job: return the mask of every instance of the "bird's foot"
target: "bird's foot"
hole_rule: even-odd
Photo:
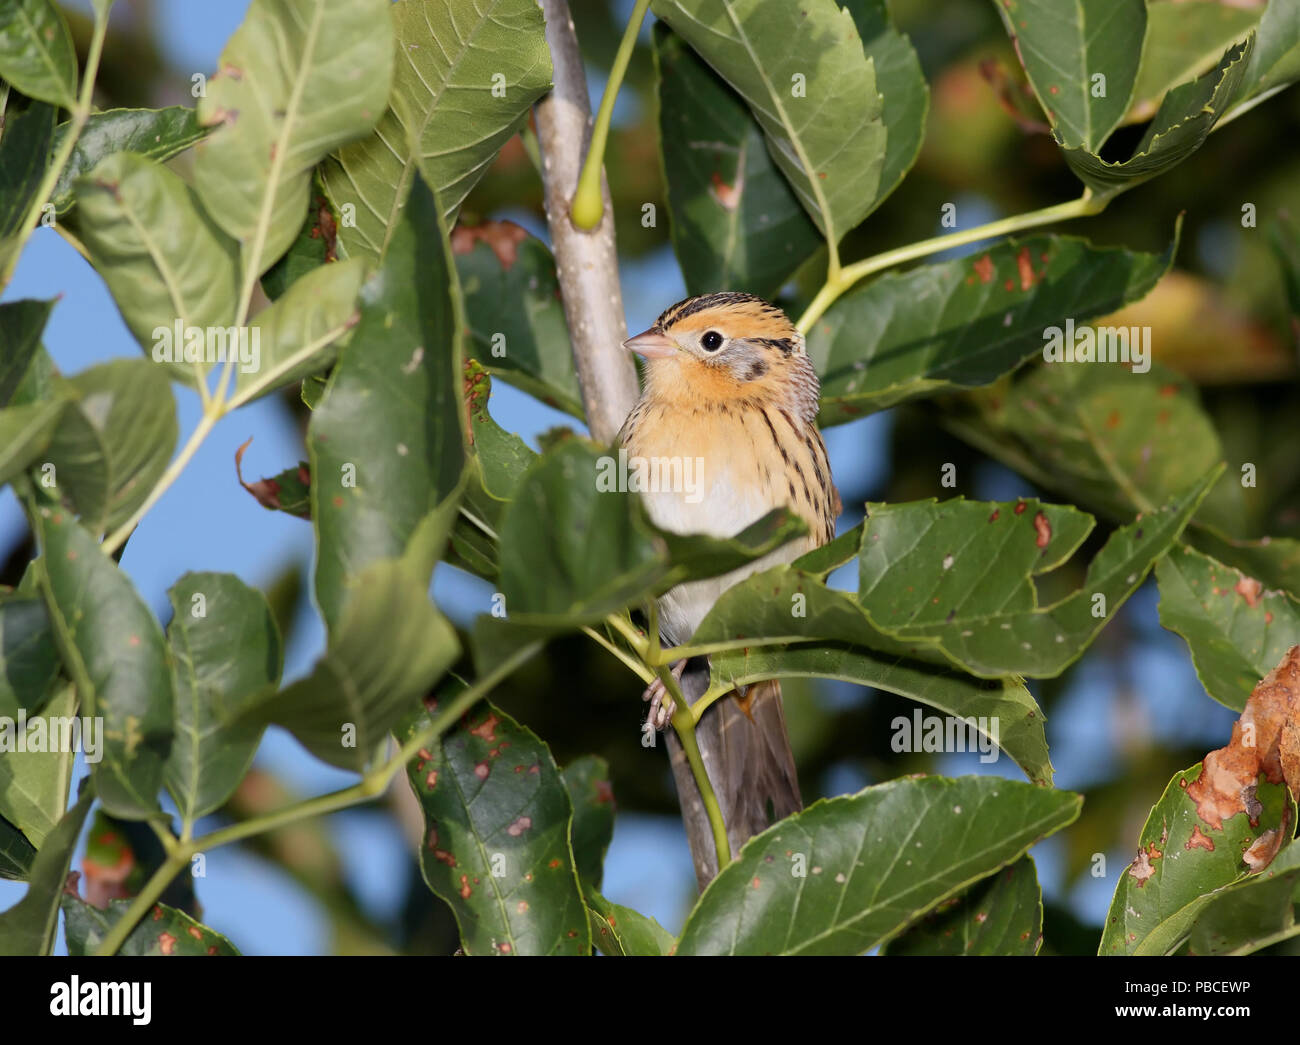
[[[662,678],[656,677],[644,691],[642,699],[650,702],[646,723],[659,731],[664,728],[675,711],[675,701],[669,693]],[[679,683],[687,662],[683,659],[674,664],[671,669],[672,675]]]

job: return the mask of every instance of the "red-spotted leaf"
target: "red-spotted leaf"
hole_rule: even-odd
[[[569,845],[572,811],[565,783],[546,745],[499,709],[484,702],[430,750],[423,750],[408,766],[409,780],[425,816],[425,833],[419,852],[420,865],[429,888],[453,908],[466,954],[586,954],[591,946],[587,915]]]

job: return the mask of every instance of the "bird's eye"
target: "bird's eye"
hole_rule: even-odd
[[[705,332],[701,338],[701,344],[704,349],[711,352],[716,351],[722,346],[724,340],[721,334],[714,330],[710,330]]]

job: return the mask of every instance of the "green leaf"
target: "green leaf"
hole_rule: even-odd
[[[16,723],[8,723],[0,728],[7,736],[6,749],[0,759],[0,816],[19,829],[31,844],[39,849],[67,809],[69,788],[75,755],[73,740],[79,739],[81,748],[91,754],[97,741],[93,735],[81,732],[80,727],[90,726],[89,720],[82,719],[77,737],[55,725],[55,719],[66,723],[76,712],[76,695],[72,686],[64,686],[61,692],[43,708],[39,720],[31,711],[27,720],[28,730],[22,750],[18,749]]]
[[[166,361],[173,378],[197,385],[208,374],[209,360],[184,358],[188,328],[222,329],[223,345],[229,345],[234,328],[238,286],[238,247],[211,220],[188,185],[159,162],[133,153],[116,153],[106,158],[75,183],[77,195],[76,226],[97,271],[102,274],[125,321],[142,348],[157,362]]]
[[[1051,120],[1057,141],[1066,147],[1097,151],[1128,110],[1138,72],[1147,25],[1147,10],[1144,0],[1081,0],[1067,5],[1047,0],[1003,0],[995,5],[1013,41],[1037,98]]]
[[[331,365],[340,339],[357,323],[356,299],[365,273],[365,264],[358,259],[324,265],[306,273],[277,300],[252,320],[250,333],[257,331],[261,356],[247,370],[242,362],[237,368],[232,406],[241,405]]]
[[[242,243],[244,270],[260,275],[286,251],[297,235],[307,209],[314,167],[332,150],[371,131],[384,110],[392,77],[394,45],[387,0],[253,0],[244,21],[222,50],[219,72],[210,78],[198,106],[199,124],[216,129],[195,148],[195,187],[209,214],[229,235]]]
[[[608,763],[598,756],[586,755],[574,760],[563,771],[562,776],[572,809],[571,850],[579,880],[587,887],[598,890],[602,880],[605,855],[613,836],[615,808]]]
[[[990,743],[988,754],[997,759],[995,745],[1005,751],[1035,783],[1050,783],[1053,775],[1045,735],[1045,716],[1021,680],[1008,678],[988,681],[917,659],[928,652],[896,641],[874,629],[851,594],[826,588],[816,576],[791,567],[774,567],[735,584],[721,595],[697,630],[688,650],[710,653],[711,683],[744,685],[767,678],[804,677],[835,678],[903,695],[970,722]],[[908,728],[911,720],[895,719],[894,726]],[[918,734],[913,745],[920,750],[923,741]]]
[[[375,562],[357,576],[338,622],[331,628],[327,649],[308,677],[293,683],[270,699],[256,701],[246,714],[249,722],[279,724],[290,730],[311,753],[334,766],[361,771],[389,730],[414,708],[418,701],[455,661],[460,649],[454,629],[429,601],[427,574],[422,577],[409,564],[390,560]]]
[[[48,449],[67,406],[65,399],[43,401],[0,409],[0,483],[8,482],[22,473]]]
[[[581,440],[571,439],[538,459],[521,480],[514,499],[506,508],[499,532],[500,582],[509,615],[546,616],[581,622],[594,621],[644,595],[665,572],[664,557],[633,493],[599,489],[598,475],[605,452]]]
[[[1140,835],[1137,858],[1120,875],[1103,931],[1098,954],[1160,955],[1173,953],[1186,939],[1197,919],[1225,887],[1247,879],[1252,873],[1242,857],[1264,835],[1277,832],[1289,806],[1291,810],[1288,838],[1294,830],[1294,808],[1283,784],[1258,783],[1253,798],[1261,805],[1255,817],[1241,813],[1225,818],[1218,829],[1199,817],[1197,805],[1187,790],[1204,772],[1201,763],[1175,774],[1151,812]]]
[[[418,165],[435,192],[449,227],[462,201],[508,139],[524,125],[530,106],[550,87],[551,67],[541,12],[533,0],[475,0],[474,4],[444,0],[402,0],[385,6],[391,16],[398,56],[389,105],[373,134],[330,157],[322,173],[327,192],[337,208],[355,207],[355,227],[343,226],[338,235],[347,255],[377,257],[385,254]]]
[[[1044,351],[1046,329],[1072,318],[1077,322],[1115,310],[1144,296],[1171,267],[1178,237],[1162,255],[1095,247],[1078,237],[1044,236],[1002,242],[977,256],[925,265],[903,273],[889,273],[841,297],[808,332],[808,353],[822,377],[820,425],[836,424],[917,397],[963,387],[985,385]]]
[[[42,334],[56,301],[27,299],[0,304],[0,408],[9,405],[40,350]],[[0,438],[0,446],[7,446],[7,440]]]
[[[360,320],[313,415],[308,434],[313,519],[318,537],[316,593],[323,617],[333,627],[350,583],[368,564],[417,552],[415,536],[431,512],[440,511],[449,529],[465,466],[464,409],[459,318],[454,269],[437,202],[419,177],[382,265],[360,289]],[[434,556],[424,563],[426,580],[442,547],[437,533],[428,533]]]
[[[0,879],[19,881],[26,881],[31,871],[37,851],[17,827],[0,816]]]
[[[60,898],[80,833],[94,797],[93,787],[86,785],[76,803],[64,814],[37,853],[30,868],[28,889],[23,899],[0,915],[0,956],[32,956],[49,954],[53,947],[57,926]]]
[[[964,893],[940,904],[883,949],[890,955],[1005,956],[1009,955],[1032,956],[1037,954],[1042,942],[1042,907],[1041,892],[1032,858],[1026,855],[1014,864],[979,882]]]
[[[1046,486],[1118,519],[1149,511],[1174,497],[1217,465],[1224,453],[1212,421],[1200,407],[1195,387],[1185,379],[1156,365],[1147,373],[1133,373],[1122,367],[1097,363],[1054,363],[1029,369],[1023,377],[979,400],[983,413],[976,429],[960,429],[971,441]],[[1240,485],[1226,478],[1201,514],[1239,518]],[[1219,495],[1229,498],[1220,507]]]
[[[1300,0],[1269,0],[1257,28],[1254,47],[1239,89],[1239,99],[1244,101],[1270,90],[1300,79]]]
[[[66,22],[51,0],[0,0],[0,76],[27,96],[67,109],[75,106],[77,90],[77,59]]]
[[[115,359],[81,372],[60,385],[75,397],[75,403],[62,413],[61,423],[47,451],[55,487],[82,516],[82,523],[93,532],[122,525],[145,500],[170,461],[179,434],[172,391],[163,371],[142,359]]]
[[[1219,890],[1201,910],[1188,937],[1188,953],[1195,955],[1248,955],[1268,945],[1298,934],[1295,919],[1294,893],[1300,881],[1300,846],[1291,843],[1258,875]]]
[[[877,196],[887,146],[876,74],[850,15],[833,0],[807,0],[799,5],[766,3],[761,0],[654,0],[651,8],[744,98],[763,130],[770,151],[798,197],[829,242],[836,243],[870,212]]]
[[[869,506],[860,564],[859,601],[876,628],[900,640],[936,647],[960,667],[985,678],[1013,674],[1053,678],[1076,659],[1137,587],[1155,562],[1177,539],[1218,472],[1211,473],[1167,506],[1113,532],[1088,569],[1082,587],[1049,607],[1040,607],[1033,578],[1056,567],[1073,554],[1092,527],[1093,518],[1072,508],[1046,505],[1034,500],[1001,504],[955,501]]]
[[[654,919],[629,908],[609,901],[592,888],[584,891],[592,944],[607,956],[662,956],[670,954],[676,942],[675,938]]]
[[[917,55],[908,38],[899,32],[891,20],[885,0],[846,0],[844,6],[852,15],[866,54],[873,64],[876,80],[882,96],[882,118],[887,133],[885,153],[878,187],[872,209],[879,205],[900,183],[917,158],[924,138],[929,104],[929,90]]]
[[[1186,639],[1199,677],[1211,698],[1240,712],[1260,678],[1272,670],[1289,648],[1300,643],[1300,602],[1283,591],[1264,591],[1259,581],[1190,548],[1182,547],[1165,556],[1156,567],[1160,594],[1159,614],[1162,625]]]
[[[1228,48],[1216,67],[1197,79],[1169,90],[1143,137],[1128,160],[1112,162],[1100,158],[1092,146],[1068,142],[1063,153],[1069,165],[1097,199],[1106,199],[1149,179],[1182,162],[1201,146],[1220,118],[1238,99],[1245,78],[1252,40]]]
[[[40,598],[15,594],[0,597],[0,716],[15,718],[20,708],[32,715],[41,710],[49,696],[59,667],[59,658],[46,609]]]
[[[212,955],[237,956],[239,952],[228,938],[177,909],[157,902],[126,938],[116,954],[130,956],[189,956]],[[69,956],[77,957],[92,955],[117,922],[126,915],[131,903],[126,900],[111,900],[107,910],[99,909],[66,892],[62,899]]]
[[[923,913],[977,881],[1019,859],[1033,843],[1074,821],[1080,810],[1082,796],[992,777],[898,779],[851,795],[819,801],[757,835],[711,883],[688,918],[679,943],[677,954],[860,954],[888,940]]]
[[[202,140],[207,132],[198,125],[195,110],[182,106],[170,106],[158,109],[114,109],[92,114],[80,134],[67,164],[60,173],[51,201],[58,215],[65,214],[76,202],[75,180],[89,172],[101,161],[114,153],[129,152],[160,162],[167,160]],[[56,150],[71,126],[66,122],[58,126],[53,146]]]
[[[115,359],[76,374],[66,383],[78,398],[79,411],[97,432],[104,450],[107,485],[107,496],[103,526],[110,530],[124,523],[144,502],[169,463],[179,435],[173,395],[164,372],[146,361],[138,359]],[[65,444],[59,436],[51,448],[50,459],[58,466]]]
[[[453,909],[465,954],[586,954],[592,946],[586,913],[568,843],[571,808],[565,785],[547,746],[528,730],[489,703],[473,711],[430,752],[424,751],[408,765],[408,778],[425,815],[425,837],[420,847],[420,864],[428,887]]]
[[[4,134],[0,139],[0,283],[4,283],[30,230],[27,224],[29,212],[42,183],[50,157],[57,113],[54,107],[37,102],[15,116],[12,109],[5,114]]]
[[[793,273],[822,245],[820,235],[764,144],[763,131],[745,104],[664,22],[655,24],[654,48],[658,85],[660,137],[674,248],[690,295],[722,290],[741,290],[772,298]]]
[[[55,483],[51,489],[65,507],[79,514],[84,525],[98,533],[104,528],[109,495],[109,451],[100,432],[78,402],[68,402],[65,407],[46,452],[44,461],[32,461],[41,465],[42,481]],[[60,378],[60,389],[71,389]]]
[[[164,765],[171,744],[174,700],[170,658],[159,624],[127,578],[100,549],[96,541],[62,509],[42,507],[28,514],[42,552],[40,584],[66,670],[76,686],[84,716],[102,717],[103,759],[90,767],[96,791],[106,810],[124,819],[141,819],[156,812]]]
[[[493,374],[552,406],[582,420],[584,416],[553,259],[543,243],[507,222],[492,222],[476,228],[457,227],[452,240],[468,330],[465,344],[469,355]],[[486,229],[500,241],[482,235]]]
[[[233,720],[239,709],[266,695],[278,685],[283,660],[279,632],[264,597],[231,574],[190,572],[182,576],[168,593],[174,613],[166,635],[172,652],[175,692],[175,737],[166,767],[166,783],[186,827],[223,805],[248,770],[261,738],[261,729]]]
[[[1300,541],[1292,538],[1265,537],[1254,540],[1241,540],[1227,537],[1211,527],[1197,526],[1187,535],[1196,548],[1260,581],[1268,589],[1283,589],[1293,597],[1300,598]]]
[[[1147,27],[1141,62],[1130,110],[1124,122],[1138,122],[1149,119],[1154,115],[1162,98],[1171,88],[1203,74],[1215,66],[1226,48],[1239,41],[1259,22],[1258,8],[1241,6],[1217,0],[1164,0],[1147,5]]]

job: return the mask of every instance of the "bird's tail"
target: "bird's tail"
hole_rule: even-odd
[[[759,682],[723,697],[708,708],[696,728],[696,740],[725,821],[733,857],[749,838],[803,807],[783,711],[779,681]],[[700,890],[718,873],[717,858],[710,824],[689,763],[673,728],[664,731]],[[681,679],[683,697],[692,702],[704,694],[709,682],[708,658],[702,657],[689,661]]]

